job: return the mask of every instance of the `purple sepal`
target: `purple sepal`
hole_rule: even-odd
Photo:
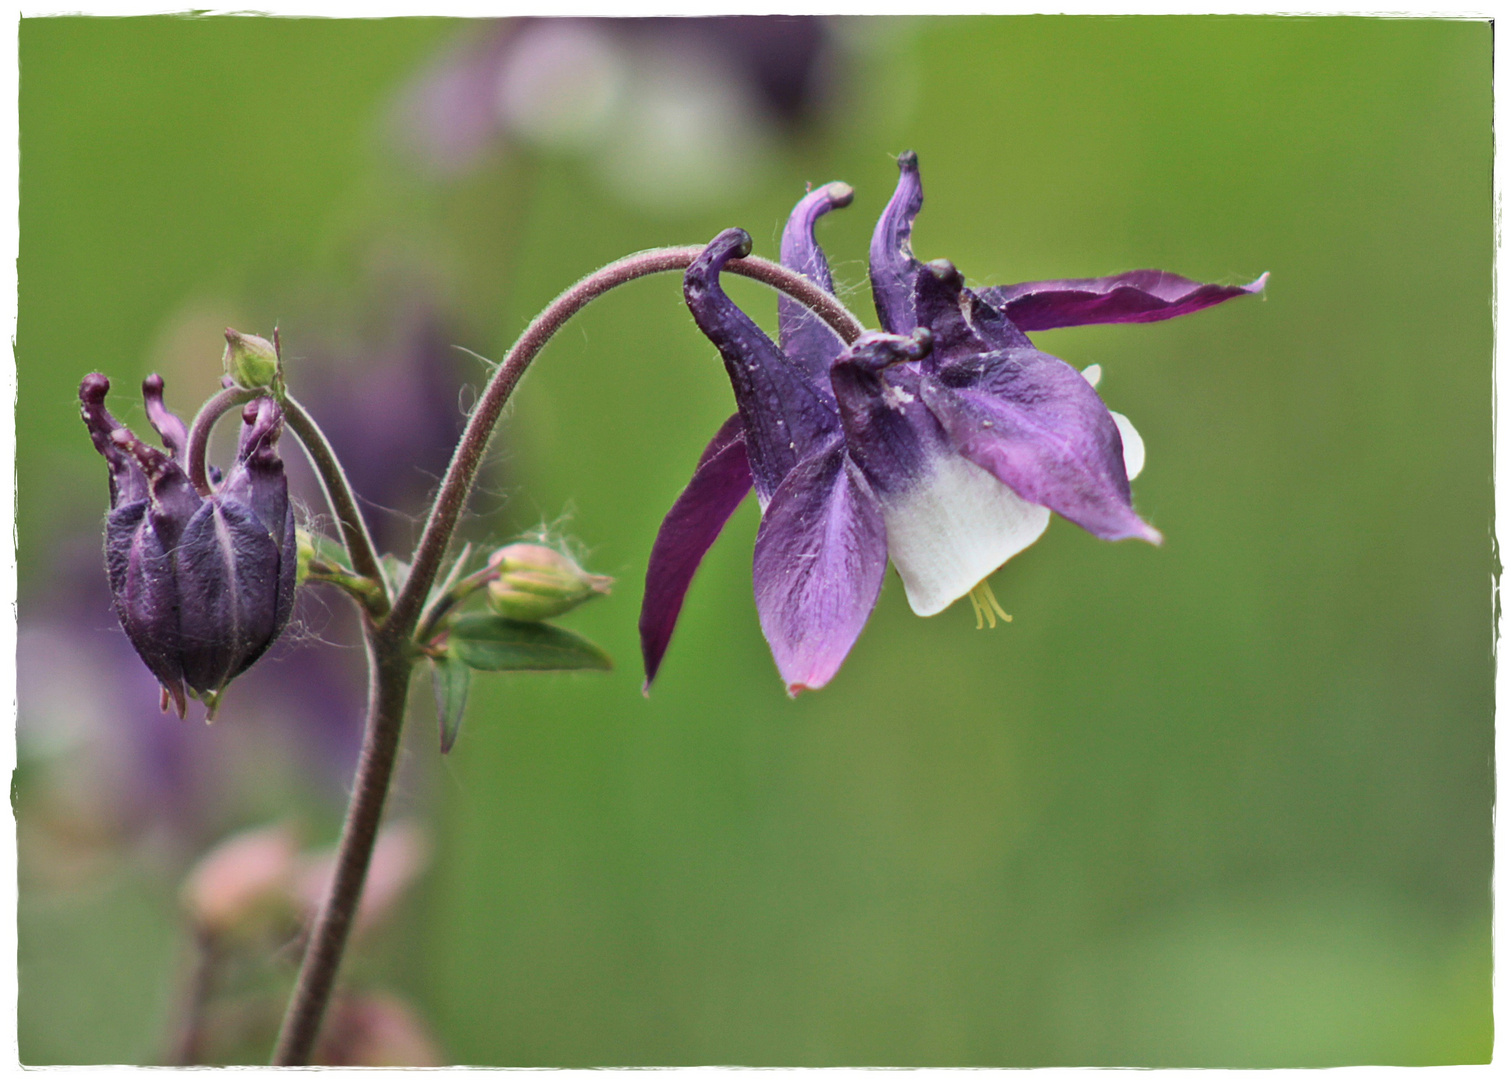
[[[913,222],[922,207],[923,197],[916,152],[906,151],[898,157],[899,181],[874,230],[870,248],[869,272],[876,309],[882,329],[892,334],[907,335],[920,324],[913,309],[914,281],[921,267],[911,251],[911,235]]]
[[[807,194],[794,208],[784,229],[781,244],[781,263],[801,273],[827,292],[833,293],[832,276],[825,255],[814,234],[816,221],[831,210],[848,206],[853,198],[853,191],[846,183],[829,183]],[[832,329],[806,306],[783,293],[778,296],[778,322],[781,351],[794,363],[803,368],[812,382],[824,393],[828,392],[828,365],[844,350],[844,343]]]
[[[1265,273],[1248,285],[1232,286],[1199,283],[1178,275],[1148,268],[1102,278],[1054,280],[980,289],[980,295],[999,309],[1025,332],[1094,324],[1154,322],[1190,314],[1234,298],[1263,291],[1269,275]]]
[[[765,333],[729,299],[720,286],[719,274],[728,259],[749,254],[750,238],[743,230],[730,229],[718,235],[685,272],[684,297],[699,327],[721,352],[744,426],[746,447],[755,488],[763,504],[769,500],[785,476],[816,447],[833,438],[840,428],[832,404],[818,392],[801,367],[790,362]]]
[[[765,510],[756,541],[753,572],[756,603],[762,629],[790,695],[824,686],[834,675],[856,641],[879,595],[887,561],[885,526],[876,497],[847,460],[843,445],[838,439],[828,451],[808,458],[788,475]]]
[[[1141,538],[1157,544],[1162,541],[1159,533],[1140,519],[1132,508],[1120,434],[1107,408],[1081,373],[1056,358],[1026,347],[983,357],[982,371],[966,385],[951,386],[943,379],[921,381],[921,396],[963,457],[988,471],[1028,502],[1045,506],[1104,540]]]
[[[662,523],[650,555],[639,625],[645,676],[643,690],[647,695],[666,651],[689,585],[704,555],[751,488],[752,480],[741,418],[737,413],[726,421],[705,450],[692,477]]]

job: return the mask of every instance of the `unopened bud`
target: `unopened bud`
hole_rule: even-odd
[[[181,896],[184,905],[196,925],[212,933],[250,932],[258,922],[269,917],[291,917],[292,905],[289,891],[296,865],[297,847],[292,830],[285,824],[242,832],[220,843],[202,858],[185,881]]]
[[[249,389],[271,386],[278,371],[279,358],[277,350],[273,343],[259,336],[242,334],[231,328],[226,328],[225,335],[227,344],[223,357],[224,371],[238,386]]]
[[[494,552],[488,562],[500,575],[488,585],[488,603],[494,612],[506,618],[522,621],[539,621],[560,615],[596,596],[609,594],[613,581],[611,577],[588,573],[573,559],[552,548],[536,544],[520,543],[507,546]]]

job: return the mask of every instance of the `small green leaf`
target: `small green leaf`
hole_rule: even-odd
[[[317,532],[310,532],[305,534],[308,538],[312,549],[312,557],[316,560],[353,573],[345,548],[340,541]]]
[[[443,754],[449,753],[458,735],[465,709],[471,678],[471,669],[453,654],[448,653],[432,659],[431,676],[440,731],[440,747]]]
[[[601,649],[581,636],[550,624],[519,622],[486,613],[473,613],[458,617],[450,628],[450,647],[452,652],[473,669],[493,671],[530,670],[541,671],[564,670],[612,670],[612,661]]]

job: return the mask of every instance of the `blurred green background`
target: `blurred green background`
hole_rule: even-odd
[[[707,186],[646,180],[587,136],[493,139],[463,163],[428,171],[402,133],[406,102],[485,28],[441,20],[58,19],[21,22],[21,220],[18,445],[21,625],[61,633],[55,597],[97,550],[105,473],[77,419],[76,384],[92,369],[112,375],[118,414],[139,421],[133,382],[162,369],[181,413],[218,387],[219,327],[281,333],[295,358],[316,340],[382,341],[393,305],[427,295],[454,343],[496,358],[544,301],[594,266],[641,247],[699,242],[738,224],[772,257],[784,215],[809,182],[849,180],[858,196],[820,230],[846,298],[869,321],[865,245],[904,148],[919,151],[927,197],[914,247],[987,284],[1149,267],[1230,283],[1273,272],[1267,295],[1166,324],[1053,331],[1037,343],[1075,365],[1103,364],[1102,395],[1139,425],[1150,457],[1134,497],[1167,545],[1102,544],[1063,520],[992,579],[1013,623],[978,633],[968,609],[915,619],[894,576],[847,666],[824,691],[787,701],[754,618],[749,569],[757,512],[745,505],[703,564],[653,697],[642,700],[634,623],[654,531],[732,399],[713,350],[695,331],[672,277],[636,282],[595,305],[554,342],[515,398],[469,536],[503,538],[558,516],[620,586],[567,621],[617,657],[613,675],[481,678],[457,749],[439,759],[426,679],[418,678],[397,805],[430,829],[431,866],[387,930],[351,957],[348,979],[401,996],[449,1063],[485,1065],[1305,1066],[1487,1062],[1491,1051],[1492,553],[1491,537],[1491,29],[1486,22],[1326,18],[988,18],[836,23],[820,106],[800,125],[722,129],[652,163]],[[74,760],[109,743],[110,715],[54,745],[47,736],[112,688],[88,663],[88,643],[120,639],[99,599],[76,679],[21,678],[20,1052],[26,1064],[158,1061],[186,960],[175,889],[192,859],[228,830],[292,816],[313,840],[334,836],[341,790],[256,743],[255,687],[235,687],[216,726],[153,717],[168,738],[239,748],[222,799],[179,830],[101,831],[54,811]],[[770,328],[772,296],[742,282],[730,291]]]

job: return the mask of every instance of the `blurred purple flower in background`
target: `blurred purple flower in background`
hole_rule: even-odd
[[[740,411],[719,430],[658,534],[650,559],[640,625],[648,686],[657,671],[697,564],[752,485],[763,511],[755,548],[754,585],[761,625],[790,694],[821,687],[833,677],[858,637],[877,601],[889,557],[917,615],[934,615],[969,593],[996,607],[982,583],[995,569],[1040,538],[1054,510],[1104,540],[1162,538],[1132,510],[1129,480],[1143,468],[1143,442],[1126,418],[1109,411],[1093,388],[1096,379],[1033,347],[1014,315],[1030,328],[1161,320],[1262,290],[1265,277],[1245,286],[1214,286],[1147,269],[1104,279],[1032,283],[973,293],[951,263],[920,264],[911,251],[911,230],[923,198],[915,154],[899,157],[900,180],[874,231],[870,255],[871,286],[883,333],[866,332],[848,348],[815,316],[793,303],[779,304],[780,348],[722,292],[718,277],[728,259],[750,253],[750,237],[738,228],[720,234],[685,274],[685,294],[694,318],[723,356]],[[782,262],[833,292],[831,273],[813,232],[818,217],[852,201],[849,185],[831,183],[798,202],[782,235]]]
[[[428,172],[449,177],[473,170],[491,150],[513,147],[580,154],[590,159],[611,190],[630,203],[653,208],[724,199],[748,187],[763,170],[775,142],[816,122],[826,111],[844,67],[845,40],[831,20],[811,17],[743,17],[717,18],[525,18],[502,21],[470,35],[412,83],[400,101],[396,116],[398,141]]]

